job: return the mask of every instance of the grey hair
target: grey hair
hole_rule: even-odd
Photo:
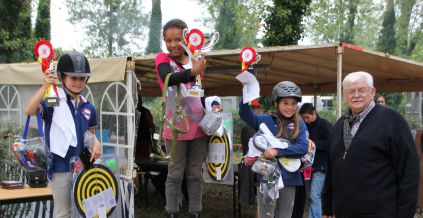
[[[373,87],[374,80],[373,79],[372,75],[366,72],[362,71],[356,71],[358,72],[353,72],[349,74],[343,79],[342,83],[342,87],[344,87],[348,84],[354,83],[362,79],[364,79],[367,84],[369,87]]]

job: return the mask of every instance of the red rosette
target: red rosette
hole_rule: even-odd
[[[52,59],[54,55],[54,51],[52,46],[50,42],[46,40],[39,40],[34,47],[34,54],[36,55],[37,59],[40,57],[44,60],[42,61],[50,62]]]
[[[249,46],[247,46],[243,48],[240,54],[240,61],[245,63],[246,66],[251,65],[256,59],[256,53],[254,48]]]
[[[194,50],[199,50],[203,47],[204,43],[204,36],[203,32],[198,29],[192,29],[186,36],[186,42],[188,43],[188,47],[189,47],[191,51]]]

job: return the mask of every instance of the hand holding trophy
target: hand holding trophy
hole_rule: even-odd
[[[201,56],[201,52],[209,50],[216,44],[219,39],[219,32],[212,33],[207,42],[206,42],[204,34],[198,29],[194,29],[190,30],[184,28],[183,33],[185,43],[179,42],[191,59],[198,61]],[[195,82],[189,90],[188,93],[189,96],[200,97],[204,96],[204,91],[202,88],[201,79],[201,75],[196,75]]]
[[[50,42],[46,40],[39,40],[34,47],[34,52],[37,58],[37,62],[41,64],[42,72],[44,72],[49,68],[50,73],[54,75],[55,69],[53,62],[54,51]],[[44,100],[45,98],[46,105],[51,107],[60,105],[60,101],[59,98],[56,84],[53,84],[48,87],[45,93]]]

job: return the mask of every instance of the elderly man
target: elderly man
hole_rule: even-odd
[[[413,217],[416,210],[418,192],[419,170],[418,159],[415,144],[409,126],[403,117],[394,110],[374,103],[373,99],[376,91],[373,85],[373,77],[367,72],[355,72],[346,76],[342,82],[343,90],[343,97],[349,108],[348,112],[336,122],[329,140],[329,161],[324,194],[324,214],[330,216],[335,214],[336,218],[352,217],[357,218],[363,217],[382,218]]]

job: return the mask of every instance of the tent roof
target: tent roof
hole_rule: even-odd
[[[291,80],[300,86],[304,94],[323,93],[336,93],[337,81],[337,49],[343,49],[342,60],[342,77],[351,72],[358,71],[365,71],[370,73],[374,76],[376,90],[382,92],[423,91],[423,64],[377,52],[370,51],[359,47],[346,44],[325,44],[327,45],[270,47],[255,49],[261,56],[260,62],[254,66],[261,88],[261,95],[270,95],[273,87],[278,81]],[[240,49],[233,50],[220,50],[207,52],[207,67],[202,82],[207,95],[232,96],[241,95],[242,84],[234,78],[241,70],[241,65],[239,58]],[[156,79],[154,62],[155,54],[135,58],[135,71],[141,82],[143,96],[159,96],[161,93]]]
[[[43,78],[41,70],[41,65],[36,62],[32,63],[1,64],[0,65],[0,84],[21,85],[26,85],[43,84]],[[127,57],[113,57],[115,58],[94,59],[90,59],[89,61],[92,74],[90,78],[89,83],[107,82],[117,81],[121,81],[125,79],[125,71],[127,63]],[[55,65],[57,68],[57,63]]]

